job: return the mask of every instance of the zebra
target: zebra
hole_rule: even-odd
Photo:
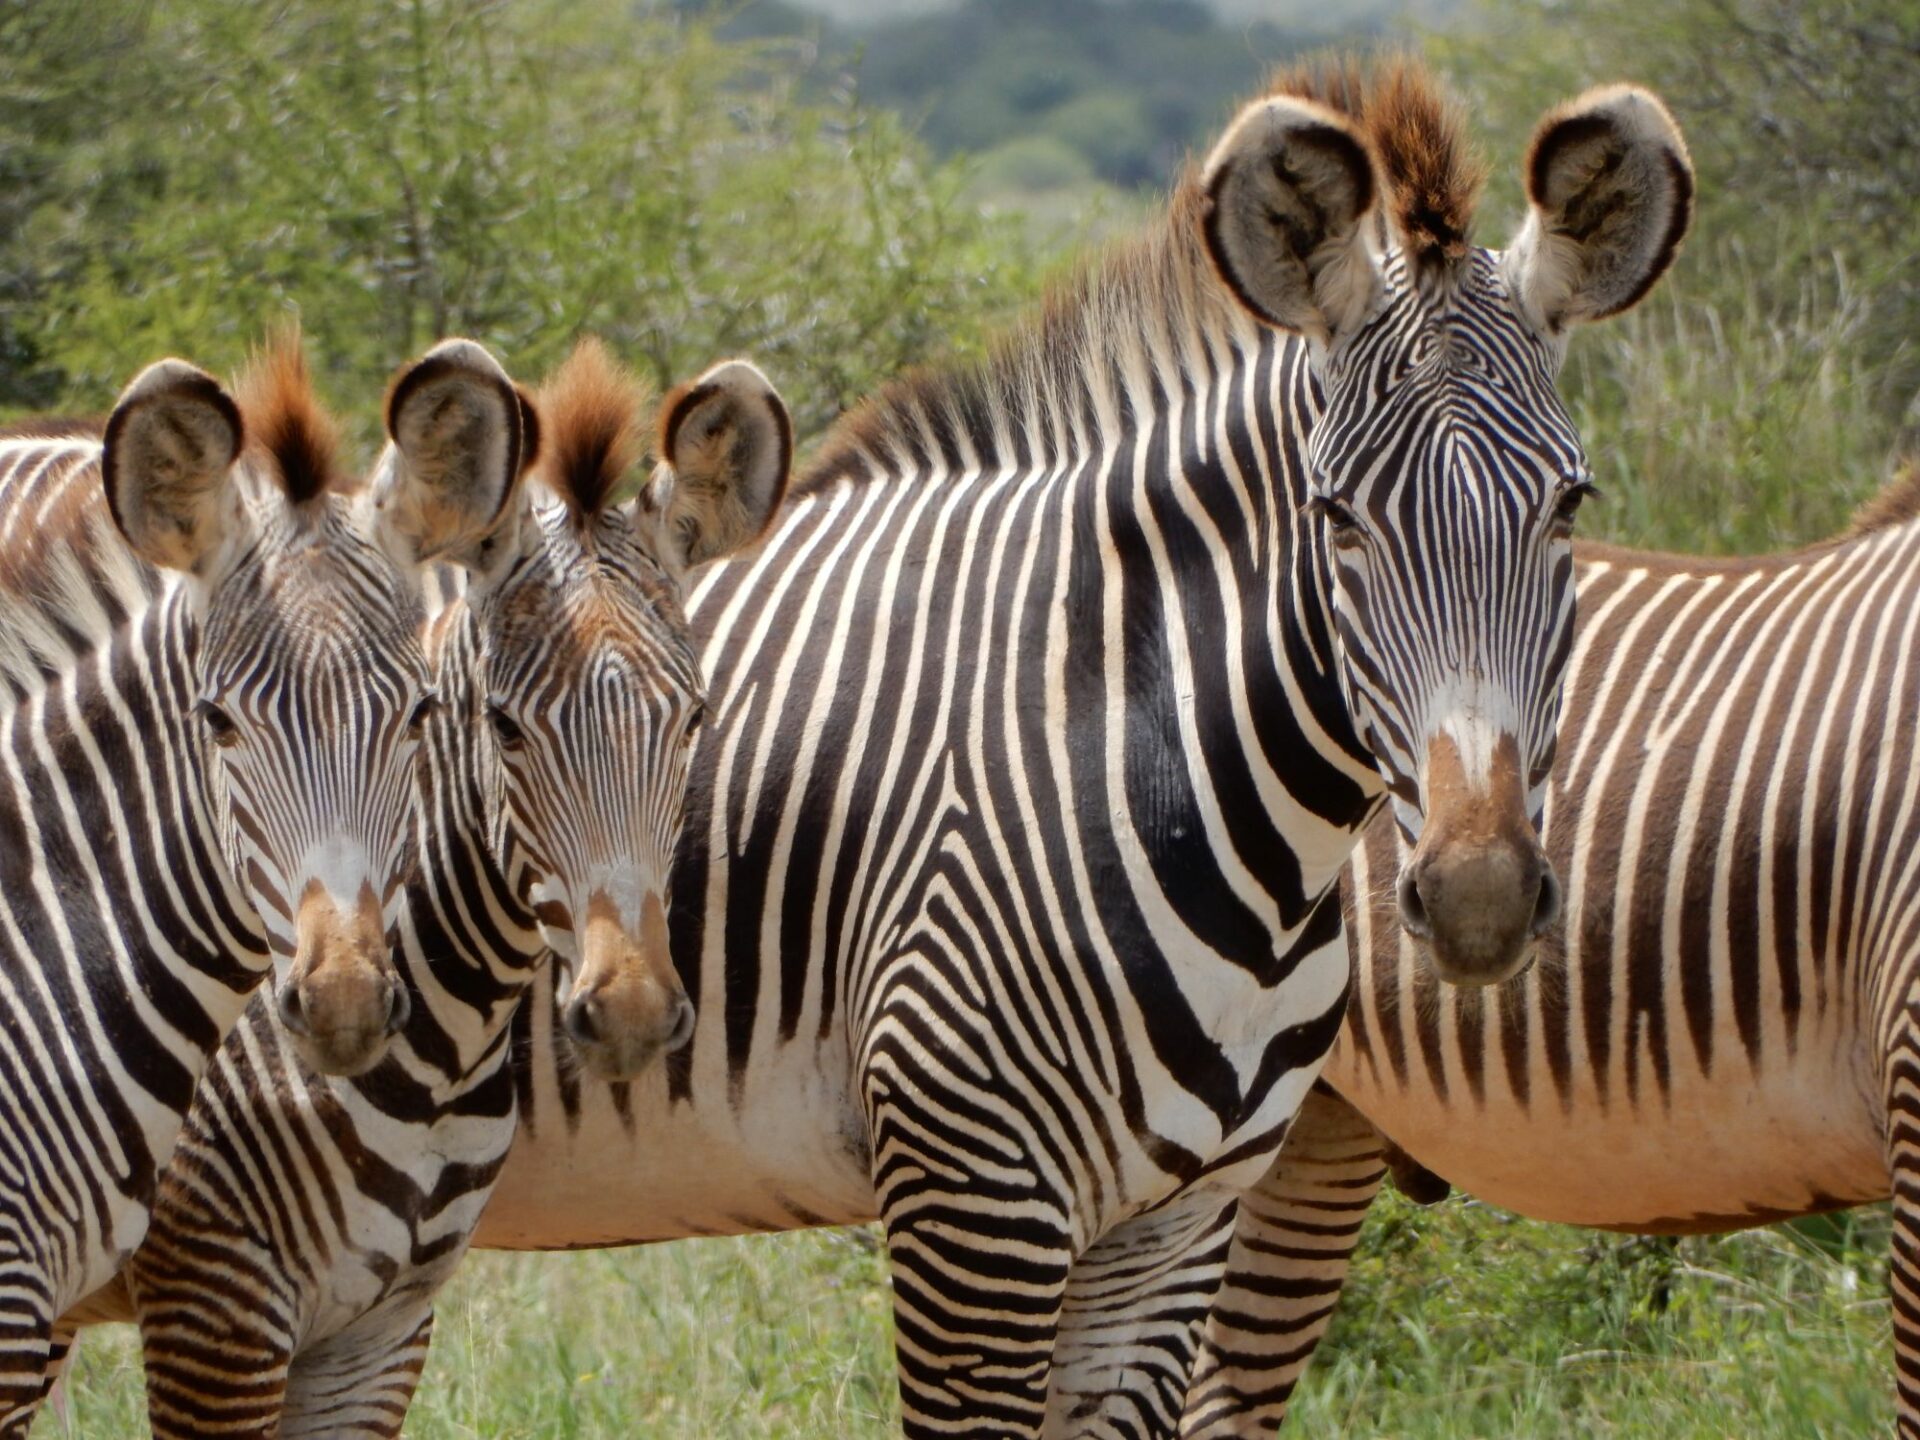
[[[570,1044],[593,1074],[628,1077],[686,1039],[693,1016],[666,949],[665,900],[685,785],[687,751],[705,700],[677,596],[691,573],[757,538],[787,488],[792,428],[780,396],[750,363],[725,361],[672,392],[660,408],[659,467],[632,501],[613,502],[648,441],[640,421],[646,395],[597,342],[584,342],[539,393],[539,489],[522,488],[456,558],[469,566],[467,586],[435,615],[427,636],[437,704],[423,732],[414,843],[420,858],[401,914],[399,959],[414,1004],[381,1067],[335,1082],[309,1069],[273,1007],[254,1003],[208,1069],[159,1188],[149,1234],[114,1286],[66,1323],[128,1318],[141,1324],[154,1435],[397,1436],[426,1354],[434,1294],[457,1265],[515,1130],[508,1021],[552,947],[575,978],[563,1021]],[[473,437],[487,448],[511,443],[504,435]]]
[[[409,1014],[387,939],[398,913],[415,747],[432,698],[420,642],[418,579],[396,550],[431,551],[497,504],[513,448],[462,469],[439,444],[393,493],[406,517],[339,494],[330,421],[312,396],[296,338],[260,354],[235,394],[182,360],[148,366],[123,393],[103,428],[41,424],[0,438],[0,728],[0,1432],[23,1436],[40,1401],[55,1318],[110,1279],[143,1237],[158,1180],[208,1056],[276,965],[273,1006],[307,1063],[346,1075],[372,1066]]]
[[[1646,1234],[1716,1233],[1893,1197],[1892,1288],[1900,1435],[1920,1437],[1920,1108],[1913,1081],[1920,1052],[1916,756],[1920,693],[1914,674],[1920,598],[1920,467],[1891,484],[1847,534],[1793,553],[1730,562],[1582,545],[1577,559],[1580,606],[1560,754],[1549,795],[1549,849],[1567,879],[1567,928],[1544,941],[1537,965],[1499,988],[1451,990],[1424,976],[1379,892],[1395,865],[1395,838],[1375,827],[1357,852],[1347,893],[1355,984],[1347,1020],[1317,1092],[1275,1166],[1242,1203],[1243,1283],[1224,1292],[1188,1411],[1199,1436],[1270,1435],[1333,1310],[1364,1215],[1390,1162],[1419,1199],[1446,1193],[1434,1171],[1491,1201],[1540,1219]]]
[[[1552,385],[1568,328],[1633,304],[1668,265],[1691,211],[1691,171],[1676,127],[1645,90],[1598,91],[1547,117],[1527,163],[1533,215],[1504,255],[1467,243],[1476,183],[1455,113],[1412,63],[1292,74],[1242,112],[1147,236],[1083,273],[985,361],[901,380],[835,425],[757,557],[703,580],[689,606],[712,698],[694,754],[671,921],[674,954],[699,1016],[691,1042],[620,1097],[567,1086],[564,1026],[539,986],[518,1026],[522,1128],[475,1238],[487,1248],[567,1248],[882,1219],[890,1256],[904,1429],[908,1435],[1166,1434],[1185,1396],[1184,1354],[1220,1271],[1224,1207],[1268,1167],[1339,1026],[1348,975],[1333,885],[1362,824],[1387,798],[1416,845],[1400,895],[1440,955],[1463,971],[1510,958],[1558,904],[1530,823],[1551,761],[1555,697],[1570,643],[1571,525],[1589,470]]]

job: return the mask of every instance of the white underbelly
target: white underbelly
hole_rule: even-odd
[[[1411,1156],[1461,1190],[1532,1218],[1599,1227],[1664,1231],[1716,1230],[1884,1198],[1890,1190],[1877,1103],[1842,1047],[1809,1044],[1792,1059],[1756,1074],[1743,1058],[1722,1066],[1716,1078],[1680,1069],[1665,1097],[1647,1075],[1634,1102],[1616,1092],[1603,1103],[1590,1079],[1577,1079],[1563,1102],[1543,1074],[1526,1108],[1496,1079],[1478,1102],[1461,1086],[1446,1100],[1428,1083],[1399,1084],[1356,1062],[1344,1039],[1325,1071],[1326,1080]],[[1419,1083],[1423,1073],[1416,1062],[1408,1080]]]

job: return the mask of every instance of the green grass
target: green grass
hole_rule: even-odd
[[[1541,1225],[1458,1200],[1424,1211],[1389,1195],[1376,1207],[1346,1300],[1300,1394],[1289,1433],[1454,1440],[1484,1437],[1659,1437],[1663,1440],[1869,1435],[1890,1430],[1892,1397],[1883,1209],[1713,1239],[1654,1242]],[[574,1255],[475,1257],[443,1299],[432,1359],[407,1432],[420,1440],[571,1437],[864,1439],[896,1434],[884,1259],[873,1232],[846,1230]],[[140,1380],[131,1332],[117,1326],[90,1335],[72,1377],[65,1417],[45,1416],[36,1437],[107,1437],[140,1434]]]

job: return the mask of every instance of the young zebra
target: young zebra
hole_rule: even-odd
[[[685,1041],[693,1019],[666,947],[667,871],[680,826],[689,742],[704,702],[677,595],[689,572],[755,539],[785,492],[792,446],[789,418],[777,394],[750,364],[727,361],[672,394],[660,409],[659,468],[636,500],[613,503],[644,445],[641,392],[596,343],[582,346],[540,394],[543,489],[510,497],[492,527],[462,550],[471,581],[433,622],[428,642],[440,703],[426,723],[416,814],[420,866],[408,886],[399,954],[414,1004],[384,1063],[364,1075],[331,1083],[306,1066],[271,1007],[251,1007],[206,1076],[156,1200],[152,1230],[114,1291],[69,1320],[139,1318],[155,1436],[397,1436],[426,1354],[433,1296],[458,1263],[515,1131],[508,1022],[551,945],[575,977],[565,1028],[591,1069],[619,1079]],[[481,416],[494,433],[472,437],[484,451],[508,446],[514,412],[504,405]],[[394,454],[403,453],[409,380],[393,394]]]
[[[1090,272],[985,364],[896,386],[843,423],[755,561],[721,569],[691,608],[716,703],[693,757],[687,848],[676,871],[673,947],[699,1013],[692,1043],[620,1098],[568,1086],[552,1011],[530,1006],[522,1125],[477,1242],[526,1249],[884,1219],[891,1259],[907,1434],[1140,1436],[1171,1431],[1186,1391],[1185,1357],[1220,1270],[1226,1205],[1269,1164],[1339,1025],[1349,970],[1329,889],[1383,791],[1419,842],[1403,901],[1462,969],[1511,957],[1556,905],[1527,817],[1548,770],[1558,682],[1570,642],[1570,523],[1587,467],[1551,385],[1568,326],[1632,304],[1669,263],[1692,192],[1680,138],[1650,95],[1605,91],[1550,119],[1530,158],[1534,219],[1504,256],[1466,243],[1474,180],[1452,115],[1419,72],[1293,77],[1241,115],[1155,234]]]
[[[144,1234],[157,1180],[207,1059],[276,961],[285,968],[274,1002],[309,1062],[345,1074],[372,1066],[409,1013],[388,946],[404,872],[414,750],[430,692],[419,637],[417,577],[388,554],[395,543],[430,552],[496,506],[505,474],[437,468],[401,487],[413,514],[394,518],[336,493],[330,426],[309,394],[295,341],[260,357],[236,400],[209,376],[177,359],[150,366],[124,393],[101,433],[63,425],[0,437],[0,664],[8,693],[0,722],[0,1407],[0,1436],[25,1435],[40,1398],[55,1318],[110,1279]]]
[[[1190,1410],[1196,1436],[1269,1436],[1332,1311],[1365,1213],[1385,1173],[1388,1135],[1412,1160],[1485,1199],[1541,1219],[1656,1235],[1722,1231],[1894,1197],[1893,1316],[1902,1437],[1920,1437],[1920,882],[1920,682],[1920,469],[1887,490],[1849,534],[1795,553],[1729,562],[1583,546],[1579,557],[1580,617],[1568,680],[1567,718],[1549,797],[1549,850],[1567,880],[1568,925],[1542,943],[1539,964],[1498,990],[1449,990],[1427,976],[1382,893],[1396,865],[1396,838],[1376,826],[1355,860],[1349,897],[1356,982],[1346,1025],[1316,1094],[1274,1168],[1242,1205],[1240,1285],[1224,1293]]]

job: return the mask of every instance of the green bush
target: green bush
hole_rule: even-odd
[[[100,407],[139,365],[167,351],[226,366],[273,320],[298,314],[328,389],[360,415],[396,364],[443,334],[468,333],[498,348],[514,371],[535,375],[585,330],[601,334],[664,384],[727,352],[752,354],[784,389],[806,434],[889,375],[939,349],[966,349],[1031,283],[1015,234],[965,203],[958,169],[933,164],[893,118],[846,97],[806,104],[794,94],[795,56],[780,45],[717,42],[706,30],[606,0],[404,0],[293,0],[267,9],[203,0],[157,0],[134,33],[141,53],[165,57],[166,95],[130,108],[90,157],[67,156],[67,175],[12,237],[14,250],[49,255],[31,303],[11,312],[41,362],[41,380],[0,394],[0,407],[38,406],[49,388],[68,406]]]

